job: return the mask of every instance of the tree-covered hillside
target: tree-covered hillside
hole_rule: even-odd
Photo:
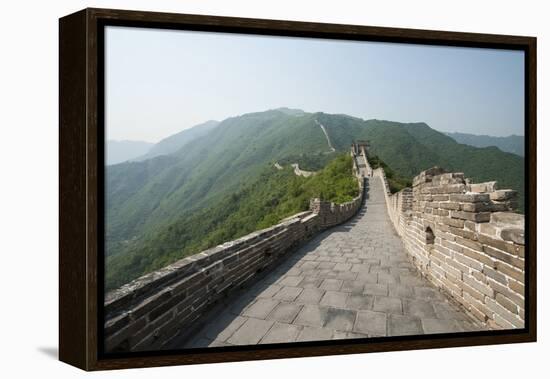
[[[116,246],[141,234],[184,217],[188,212],[205,207],[222,196],[234,191],[244,184],[256,180],[266,163],[274,162],[287,156],[305,153],[314,154],[328,150],[326,138],[315,122],[312,114],[296,115],[276,110],[249,114],[224,120],[208,134],[198,138],[175,153],[169,155],[170,162],[166,161],[151,171],[150,161],[125,163],[107,168],[107,199],[116,191],[116,201],[107,206],[107,238]],[[126,175],[127,171],[143,173],[140,177],[147,176],[147,180],[135,180],[133,175]],[[113,249],[108,254],[116,254],[118,249]]]
[[[358,193],[358,183],[352,175],[352,161],[350,156],[344,154],[331,161],[326,167],[314,176],[306,178],[294,174],[290,167],[280,171],[270,166],[265,166],[255,182],[248,183],[241,188],[224,196],[204,209],[198,209],[179,219],[127,242],[120,252],[107,258],[106,283],[107,289],[112,289],[146,273],[164,266],[184,257],[237,238],[256,230],[268,227],[291,215],[308,209],[310,199],[316,197],[329,201],[340,203],[352,200]]]

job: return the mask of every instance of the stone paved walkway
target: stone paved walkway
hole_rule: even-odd
[[[408,259],[401,241],[390,222],[385,206],[382,184],[378,177],[369,178],[368,195],[364,206],[357,216],[348,222],[321,233],[295,253],[266,277],[253,285],[224,306],[190,341],[180,342],[177,347],[193,347],[239,345],[385,336],[455,332],[477,330],[484,328],[466,314],[464,310],[456,306],[425,279],[420,276]]]

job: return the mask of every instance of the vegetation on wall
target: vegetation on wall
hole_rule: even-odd
[[[336,157],[340,153],[336,152],[317,152],[319,153],[301,154],[295,154],[287,156],[279,160],[278,163],[282,165],[287,165],[295,163],[299,165],[300,169],[308,171],[317,171],[324,167],[327,163]]]

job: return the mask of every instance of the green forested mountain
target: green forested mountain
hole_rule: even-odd
[[[111,197],[111,191],[116,191],[116,202],[107,201],[107,228],[109,241],[125,241],[152,229],[185,216],[187,212],[207,206],[215,199],[237,189],[241,186],[255,180],[266,164],[292,154],[305,153],[316,153],[328,150],[326,138],[320,129],[314,122],[314,116],[310,113],[301,116],[289,115],[284,112],[275,110],[230,118],[222,122],[208,134],[197,139],[161,161],[156,162],[161,156],[154,159],[154,169],[149,161],[123,163],[108,168],[106,176],[107,198]],[[128,170],[142,174],[125,175]],[[126,183],[129,179],[135,181],[130,185]],[[132,179],[137,175],[140,180]],[[117,252],[113,250],[109,254]]]
[[[127,242],[119,252],[107,257],[106,289],[115,288],[145,273],[162,267],[176,260],[252,232],[278,223],[281,219],[308,209],[310,199],[316,197],[339,203],[352,200],[358,193],[358,183],[352,175],[352,158],[346,154],[340,154],[315,176],[309,177],[296,176],[290,166],[280,171],[270,165],[264,165],[256,180],[247,183],[237,190],[230,192],[216,200],[206,207],[188,212],[185,216],[157,228],[133,240]]]
[[[505,152],[516,154],[523,157],[524,155],[524,149],[525,141],[524,136],[514,135],[503,137],[498,137],[486,135],[477,135],[457,132],[455,133],[444,133],[459,143],[470,145],[476,147],[487,147],[494,146]]]
[[[344,161],[335,158],[348,151],[353,140],[370,140],[370,153],[393,172],[395,189],[399,189],[421,170],[437,165],[453,171],[461,171],[476,181],[498,180],[501,188],[510,187],[523,193],[523,158],[492,148],[477,148],[460,144],[422,123],[408,124],[375,120],[366,121],[345,115],[330,115],[282,108],[263,112],[252,113],[226,119],[170,153],[141,161],[128,162],[106,167],[106,195],[107,288],[113,288],[149,271],[160,267],[186,255],[275,223],[282,218],[303,209],[314,192],[327,199],[343,201],[352,191],[344,179],[335,168]],[[273,168],[275,161],[285,165],[296,162],[305,170],[324,170],[317,175],[309,178],[295,177],[289,168],[279,171]],[[324,126],[335,152],[331,151],[326,137],[319,124]]]

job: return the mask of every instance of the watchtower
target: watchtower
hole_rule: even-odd
[[[368,151],[368,149],[370,145],[368,140],[357,140],[359,141],[355,141],[352,145],[352,149],[355,155],[359,155],[361,154],[361,150],[364,150],[366,155]]]

